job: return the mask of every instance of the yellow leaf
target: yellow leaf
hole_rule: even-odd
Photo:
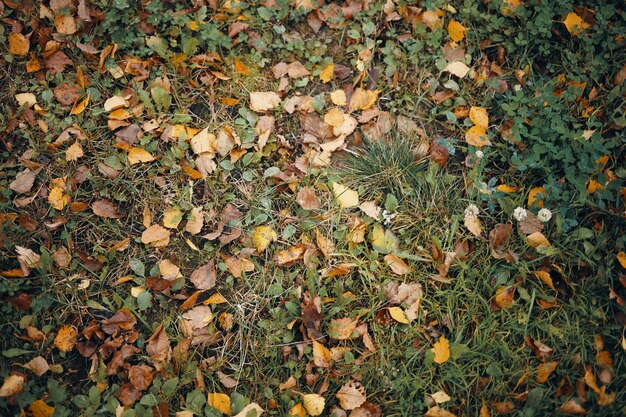
[[[302,404],[298,403],[289,410],[289,416],[292,417],[306,417],[306,412]]]
[[[222,413],[229,415],[231,414],[231,410],[230,399],[228,395],[221,393],[208,393],[207,402],[210,406],[216,409]]]
[[[489,123],[488,114],[485,108],[481,107],[471,106],[469,114],[470,119],[475,125],[481,127],[485,132],[488,128]]]
[[[320,79],[325,83],[327,83],[332,79],[335,65],[334,64],[330,64],[323,69],[322,70],[319,75]]]
[[[513,193],[519,191],[519,187],[513,187],[506,184],[501,184],[496,187],[497,191],[498,191],[506,193]]]
[[[434,407],[429,408],[427,412],[424,415],[424,417],[457,417],[457,416],[449,411],[438,406],[434,406]]]
[[[372,106],[376,101],[381,90],[366,90],[359,87],[353,93],[350,100],[349,107],[349,111],[352,112],[360,110],[364,110]]]
[[[207,305],[212,304],[221,304],[226,302],[227,301],[221,294],[217,293],[211,295],[208,299],[203,302],[203,304]]]
[[[330,93],[330,96],[332,103],[338,106],[342,106],[346,105],[347,101],[346,95],[344,91],[340,89],[334,91]]]
[[[311,416],[317,416],[321,415],[324,409],[325,405],[325,399],[321,396],[317,394],[303,394],[302,397],[303,403],[306,410]]]
[[[331,354],[330,350],[320,343],[314,340],[312,341],[313,347],[313,356],[314,364],[319,367],[329,367],[331,364]]]
[[[104,105],[104,109],[106,112],[110,112],[117,109],[124,107],[128,107],[128,104],[124,98],[120,96],[113,96],[105,101]]]
[[[82,101],[74,103],[70,114],[73,115],[77,115],[82,113],[86,108],[89,103],[90,96],[88,93],[87,95]]]
[[[28,39],[20,33],[11,33],[8,35],[9,49],[9,53],[14,56],[25,56],[28,54],[30,46]]]
[[[253,242],[259,254],[263,252],[267,248],[271,242],[275,241],[278,237],[277,233],[269,226],[265,225],[261,225],[256,227],[252,236]]]
[[[478,126],[472,126],[466,133],[466,142],[470,145],[477,147],[481,147],[490,144],[487,133],[482,127]]]
[[[410,322],[406,316],[403,310],[399,307],[390,307],[388,310],[391,317],[396,321],[403,324],[409,324]]]
[[[545,207],[544,206],[544,203],[543,198],[539,199],[537,197],[538,194],[546,195],[546,191],[544,187],[542,186],[540,187],[536,187],[532,188],[529,192],[527,204],[530,208],[536,202],[537,206],[541,208]]]
[[[149,162],[154,161],[154,157],[147,151],[143,149],[136,147],[132,147],[128,153],[128,160],[130,165],[136,165],[134,164]]]
[[[54,340],[54,344],[60,351],[67,352],[71,351],[75,346],[77,341],[77,337],[78,333],[76,328],[71,325],[64,325],[60,327]]]
[[[24,376],[20,375],[10,375],[5,378],[1,387],[0,388],[0,397],[9,397],[17,393],[22,391],[25,380]]]
[[[500,8],[501,12],[506,16],[511,16],[516,14],[515,11],[516,13],[517,8],[521,6],[523,7],[523,3],[521,3],[521,0],[503,0],[501,5]]]
[[[566,17],[563,22],[565,25],[569,33],[575,36],[579,35],[581,33],[589,27],[590,25],[587,23],[579,16],[576,13],[570,12]]]
[[[465,37],[467,30],[462,24],[455,20],[451,20],[448,25],[447,29],[451,39],[455,42],[459,42]]]
[[[41,69],[41,64],[39,60],[37,58],[35,54],[31,53],[31,58],[26,64],[26,71],[29,73],[35,72]]]
[[[507,308],[511,307],[514,303],[514,297],[516,289],[516,285],[512,285],[505,287],[499,287],[496,291],[495,300],[495,304],[500,308]]]
[[[163,226],[170,229],[176,229],[182,220],[183,216],[183,212],[176,208],[170,208],[165,211],[163,215]]]
[[[446,392],[442,391],[438,391],[432,394],[431,395],[432,399],[438,404],[439,404],[450,401],[452,399],[451,398]]]
[[[70,162],[71,161],[76,161],[76,160],[84,155],[83,149],[80,143],[80,142],[77,141],[69,147],[66,151],[66,161]]]
[[[626,268],[626,253],[622,251],[623,252],[619,252],[616,256],[616,258],[620,264],[623,268]]]
[[[534,273],[537,278],[538,278],[550,288],[554,290],[555,290],[555,288],[553,282],[549,273],[545,271],[535,271]]]
[[[535,232],[528,236],[527,237],[527,241],[528,245],[534,248],[535,248],[542,245],[545,246],[550,247],[551,245],[547,238],[540,232]]]
[[[337,183],[333,183],[333,193],[335,197],[341,208],[345,208],[354,207],[359,205],[359,197],[358,192],[351,189],[341,184]]]
[[[36,96],[32,93],[20,93],[15,95],[15,98],[19,106],[25,106],[29,108],[33,106],[37,103],[36,98]]]
[[[48,201],[52,207],[57,210],[61,210],[71,201],[71,197],[65,193],[66,184],[64,180],[60,178],[52,180],[50,184],[50,191],[48,195]]]
[[[338,127],[343,125],[345,118],[345,113],[338,108],[333,108],[328,111],[324,117],[324,121],[329,125],[334,127]]]
[[[246,76],[248,76],[250,74],[250,70],[249,69],[244,63],[237,59],[235,61],[235,71],[240,74]]]
[[[441,335],[439,341],[435,343],[432,349],[431,349],[434,353],[434,362],[438,364],[442,364],[446,362],[450,357],[450,353],[449,342],[444,335]]]
[[[400,275],[405,275],[413,270],[400,258],[395,255],[391,254],[386,254],[384,259],[387,264],[395,274]]]

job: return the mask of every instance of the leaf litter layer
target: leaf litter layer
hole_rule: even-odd
[[[576,7],[567,2],[498,1],[463,6],[441,2],[405,5],[401,2],[158,2],[59,0],[40,2],[0,2],[2,16],[2,158],[0,230],[2,315],[0,410],[7,415],[219,416],[224,415],[446,416],[520,414],[616,415],[624,411],[625,287],[623,99],[625,74],[623,9],[600,2]],[[596,53],[591,61],[574,52]]]

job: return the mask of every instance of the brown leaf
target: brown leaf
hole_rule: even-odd
[[[238,381],[235,379],[219,371],[218,370],[217,375],[219,380],[222,385],[227,388],[234,388],[238,385]]]
[[[156,247],[166,246],[169,242],[170,235],[170,231],[159,225],[152,225],[145,230],[142,234],[141,241],[145,244],[151,244]]]
[[[204,216],[203,212],[202,207],[194,207],[188,216],[187,222],[185,226],[185,231],[186,231],[194,235],[199,234],[203,226],[204,220]]]
[[[137,390],[142,391],[148,388],[152,382],[155,374],[153,368],[148,365],[143,364],[139,365],[133,366],[129,369],[128,374],[129,381]]]
[[[162,362],[166,361],[169,356],[171,352],[170,343],[169,338],[165,330],[164,324],[161,324],[156,328],[154,332],[148,340],[148,343],[146,347],[146,351],[154,362]]]
[[[541,223],[536,215],[527,210],[527,216],[522,220],[518,222],[518,227],[521,232],[527,235],[532,234],[536,232],[541,232],[544,228],[542,223]]]
[[[123,217],[123,215],[119,214],[114,204],[109,200],[104,199],[102,200],[98,200],[92,203],[92,209],[95,215],[105,218],[116,219]]]
[[[30,370],[34,373],[39,377],[46,373],[50,368],[49,364],[47,363],[46,359],[41,356],[37,356],[27,363],[21,366]]]
[[[320,208],[320,203],[318,198],[315,193],[311,188],[307,187],[302,187],[299,191],[296,197],[296,201],[303,209],[308,210],[316,210]]]
[[[45,59],[45,66],[49,71],[52,75],[63,72],[67,66],[72,66],[73,62],[68,58],[66,54],[61,51],[57,51]]]
[[[570,399],[565,402],[559,407],[558,411],[565,414],[580,415],[587,415],[587,410],[583,407],[574,399]]]
[[[274,259],[279,266],[287,266],[303,258],[304,253],[308,246],[303,244],[300,244],[278,252],[275,254]]]
[[[120,388],[120,390],[117,396],[118,400],[126,407],[130,407],[131,406],[142,397],[142,393],[138,390],[130,383],[124,383]]]
[[[316,238],[316,242],[318,247],[324,256],[325,258],[329,258],[333,254],[335,253],[335,246],[332,240],[326,237],[317,229],[315,231]]]
[[[78,88],[75,84],[71,84],[67,82],[63,82],[63,83],[53,89],[54,96],[59,103],[64,106],[68,106],[72,105],[80,98],[80,94]]]
[[[274,108],[281,102],[280,96],[274,92],[250,92],[250,110],[257,112],[265,112]]]
[[[440,144],[436,139],[431,144],[430,150],[431,160],[441,166],[442,168],[445,167],[450,156],[448,149],[444,146]]]
[[[330,350],[320,343],[315,340],[312,341],[313,353],[313,359],[315,366],[320,367],[328,368],[331,364],[331,354]]]
[[[26,193],[30,192],[37,176],[38,171],[34,171],[29,169],[25,169],[25,170],[18,173],[13,181],[9,184],[9,188],[19,194]]]
[[[434,407],[429,408],[427,412],[424,415],[424,417],[457,417],[456,415],[449,411],[438,406],[434,406]]]
[[[185,313],[182,317],[188,321],[192,329],[196,330],[204,328],[208,326],[211,321],[213,317],[212,311],[210,307],[201,305],[193,308]]]
[[[215,262],[212,258],[209,262],[193,271],[190,277],[190,280],[198,290],[208,290],[214,287],[216,283],[217,276],[215,266]]]
[[[20,33],[15,33],[13,32],[8,35],[9,53],[14,56],[25,56],[28,54],[30,46],[29,40],[25,36]]]
[[[384,259],[388,266],[391,268],[392,272],[398,275],[405,275],[413,270],[401,259],[395,255],[391,254],[386,254]]]
[[[541,362],[545,362],[551,357],[553,353],[553,349],[537,340],[534,340],[527,336],[523,336],[527,345],[531,348],[537,357]]]
[[[107,319],[101,321],[101,327],[104,332],[110,335],[118,334],[121,331],[127,331],[132,330],[135,326],[137,322],[136,318],[131,311],[126,308],[121,308],[111,317]]]
[[[345,410],[352,410],[362,405],[366,400],[366,393],[364,388],[359,382],[355,381],[349,381],[341,387],[341,389],[337,392],[335,396],[339,400],[341,407]]]

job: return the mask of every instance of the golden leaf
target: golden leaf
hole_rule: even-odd
[[[250,92],[250,110],[257,112],[265,112],[275,108],[280,104],[281,100],[280,96],[274,92]]]
[[[485,108],[481,107],[471,106],[469,114],[470,120],[477,126],[481,127],[485,132],[488,128],[489,122],[488,114]]]
[[[550,247],[551,245],[547,238],[540,232],[536,232],[527,236],[527,244],[532,247],[535,248],[542,245],[545,246]]]
[[[537,376],[536,378],[538,383],[542,384],[546,382],[559,363],[558,361],[552,361],[540,364],[537,368]]]
[[[183,212],[176,208],[169,208],[164,212],[163,217],[163,226],[170,229],[176,229],[182,220],[183,216]]]
[[[143,149],[136,147],[132,147],[128,153],[128,160],[130,165],[136,165],[134,164],[149,162],[154,161],[154,157],[147,151]]]
[[[623,268],[626,268],[626,253],[622,251],[616,255],[616,258],[620,264]]]
[[[444,335],[441,335],[439,341],[435,343],[432,349],[431,349],[434,353],[434,362],[438,364],[442,364],[446,362],[450,357],[450,353],[449,342]]]
[[[537,195],[539,194],[546,195],[546,191],[544,187],[542,186],[540,187],[536,187],[532,188],[529,192],[527,203],[528,207],[532,207],[532,205],[536,202],[537,206],[541,208],[545,207],[544,206],[544,203],[543,198],[539,199],[538,199]]]
[[[507,308],[512,306],[514,302],[514,296],[516,288],[515,284],[507,287],[499,287],[496,291],[495,300],[495,304],[500,308]]]
[[[75,346],[77,341],[77,337],[78,333],[76,328],[71,325],[64,325],[60,327],[54,340],[54,344],[60,351],[67,352],[71,351]]]
[[[579,35],[581,33],[585,30],[591,26],[587,23],[578,15],[576,13],[570,12],[566,17],[563,22],[565,25],[569,33],[575,36]]]
[[[312,341],[313,347],[313,356],[314,364],[319,367],[329,367],[331,363],[331,354],[330,350],[320,343],[314,340]]]
[[[76,161],[76,160],[84,155],[83,149],[81,144],[78,141],[74,143],[66,150],[66,161],[70,162],[71,161]]]
[[[207,404],[224,414],[229,415],[231,414],[231,408],[230,399],[228,395],[221,393],[208,393],[207,400]]]
[[[322,82],[327,83],[332,79],[335,65],[333,64],[329,64],[329,65],[322,69],[322,70],[319,75],[320,79]]]
[[[43,400],[39,399],[34,401],[29,405],[29,409],[31,417],[50,417],[55,413],[55,408],[47,404]]]
[[[470,145],[477,147],[481,147],[490,144],[487,133],[482,127],[478,126],[472,126],[466,133],[466,142]]]
[[[343,106],[347,104],[347,99],[344,90],[339,89],[334,91],[330,93],[331,102],[335,105],[339,106]]]
[[[30,46],[28,39],[20,33],[10,33],[8,36],[9,49],[9,53],[14,56],[25,56],[28,54]]]
[[[555,290],[555,288],[551,277],[549,273],[550,272],[542,271],[535,271],[534,273],[537,278],[538,278],[550,288],[554,290]]]
[[[391,268],[392,272],[398,275],[405,275],[413,270],[400,258],[395,255],[391,254],[386,254],[384,259],[388,266]]]
[[[376,101],[381,90],[366,90],[359,87],[353,93],[350,99],[349,107],[349,111],[352,112],[360,110],[364,110],[372,106]]]
[[[447,28],[450,38],[455,42],[459,42],[465,37],[467,30],[462,24],[455,20],[451,20],[448,24]]]
[[[88,93],[87,96],[82,100],[78,102],[74,103],[70,113],[72,115],[77,115],[82,113],[86,108],[89,103],[90,96]]]

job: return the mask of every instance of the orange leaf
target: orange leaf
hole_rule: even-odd
[[[439,341],[435,343],[432,349],[430,350],[434,352],[434,361],[438,364],[442,364],[446,362],[450,357],[450,353],[449,342],[444,335],[441,335]]]
[[[466,133],[465,139],[468,144],[473,146],[480,147],[490,144],[487,133],[482,127],[478,126],[472,126]]]

